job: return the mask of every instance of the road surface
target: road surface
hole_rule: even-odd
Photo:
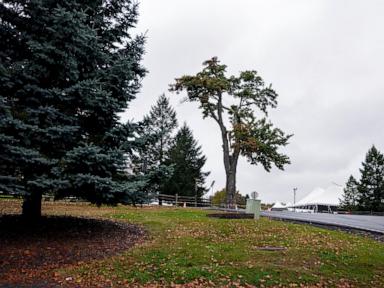
[[[283,211],[262,211],[260,215],[273,218],[292,220],[301,221],[310,223],[321,224],[351,228],[384,234],[384,216],[357,215],[332,214],[314,213],[303,213]]]

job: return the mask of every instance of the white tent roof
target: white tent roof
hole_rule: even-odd
[[[339,186],[333,185],[325,189],[321,188],[317,188],[315,189],[302,199],[296,203],[297,204],[293,206],[313,205],[317,204],[318,205],[333,205],[337,206],[340,204],[340,200],[338,199],[342,198],[343,192],[343,188]]]
[[[275,202],[273,206],[270,208],[286,208],[288,207],[284,204],[280,202]]]

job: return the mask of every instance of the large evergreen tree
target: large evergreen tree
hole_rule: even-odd
[[[0,190],[7,193],[20,195],[24,198],[23,213],[29,217],[38,217],[41,212],[41,194],[52,193],[57,198],[72,195],[86,199],[98,204],[124,201],[126,185],[125,161],[132,147],[127,142],[133,135],[132,125],[119,124],[117,114],[127,108],[127,103],[134,98],[140,87],[140,81],[146,72],[140,65],[144,40],[142,36],[132,37],[131,30],[137,22],[137,3],[130,0],[112,0],[108,1],[80,0],[5,0],[0,3]]]
[[[205,186],[205,180],[209,173],[210,172],[203,172],[202,169],[206,161],[206,157],[202,154],[201,147],[194,138],[192,132],[185,123],[176,134],[173,144],[169,150],[167,159],[165,163],[173,166],[173,173],[169,180],[167,181],[162,189],[164,193],[174,195],[176,194],[184,196],[196,196],[199,198],[208,191]]]
[[[242,155],[252,164],[261,164],[269,172],[273,164],[280,169],[290,162],[289,158],[278,150],[287,144],[291,135],[287,135],[281,130],[274,127],[267,119],[267,109],[277,107],[277,94],[270,85],[266,85],[256,71],[242,71],[239,76],[226,76],[226,65],[222,65],[218,59],[215,57],[203,63],[204,69],[195,75],[187,75],[177,79],[175,84],[171,85],[171,91],[179,93],[186,90],[189,101],[198,102],[204,118],[210,117],[218,124],[222,141],[224,166],[226,175],[227,206],[233,206],[236,189],[236,178],[238,159]]]
[[[363,167],[360,170],[361,174],[361,178],[359,182],[358,188],[359,194],[359,208],[363,210],[376,211],[384,211],[384,155],[378,151],[376,147],[372,146],[366,155],[365,162],[361,163]]]
[[[172,142],[172,134],[174,130],[178,125],[176,117],[176,113],[169,103],[169,99],[163,93],[158,99],[156,105],[151,107],[151,110],[148,115],[144,117],[144,124],[148,127],[152,134],[156,135],[157,140],[148,150],[148,154],[150,154],[153,159],[152,161],[161,164],[163,164],[166,153],[170,147]]]
[[[341,204],[341,207],[348,210],[355,210],[357,207],[359,196],[358,186],[359,184],[355,178],[351,175],[348,180],[344,189],[343,197],[344,198],[340,199]]]
[[[163,93],[158,99],[155,105],[151,107],[149,114],[145,116],[142,122],[142,134],[149,139],[151,139],[144,152],[146,155],[146,165],[153,165],[157,166],[164,163],[165,156],[171,145],[174,131],[178,125],[176,117],[176,113],[169,103],[169,100]]]
[[[142,145],[138,145],[136,150],[133,154],[131,166],[133,170],[134,174],[146,179],[147,184],[141,191],[142,197],[149,199],[154,195],[159,193],[165,183],[172,173],[172,166],[165,163],[165,158],[173,139],[173,133],[178,124],[176,117],[176,113],[169,103],[169,100],[163,93],[158,99],[155,105],[152,106],[150,111],[139,124],[138,135],[138,142]]]

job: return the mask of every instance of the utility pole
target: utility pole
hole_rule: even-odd
[[[294,196],[294,206],[295,206],[296,202],[296,192],[298,188],[294,187],[296,188],[293,188]],[[296,208],[294,207],[294,211],[296,212]]]

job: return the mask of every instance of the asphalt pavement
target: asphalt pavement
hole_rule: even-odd
[[[362,230],[371,232],[384,234],[384,216],[356,215],[336,214],[314,213],[304,213],[284,211],[262,211],[261,214],[262,216],[280,219],[292,220],[310,223],[343,227]]]

